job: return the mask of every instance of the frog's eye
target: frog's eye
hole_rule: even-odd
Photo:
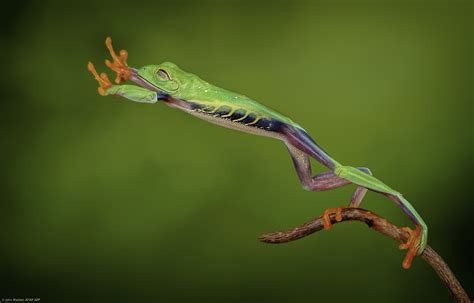
[[[159,69],[157,73],[160,77],[166,80],[171,80],[171,78],[169,74],[164,70],[163,69]]]

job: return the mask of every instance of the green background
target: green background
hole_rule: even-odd
[[[103,60],[108,57],[103,40],[111,34],[116,48],[129,50],[129,65],[138,67],[168,60],[218,86],[243,93],[287,115],[303,126],[333,157],[346,164],[370,167],[376,176],[403,193],[415,206],[430,227],[429,243],[445,258],[470,294],[474,292],[472,245],[473,179],[473,1],[332,2],[136,2],[90,2],[47,1],[25,3],[2,11],[1,57],[2,65],[1,155],[0,250],[1,298],[40,297],[42,302],[104,301],[157,302],[314,302],[383,301],[387,302],[450,301],[450,296],[434,272],[418,257],[408,272],[400,267],[404,254],[395,243],[358,223],[337,225],[331,232],[322,232],[296,242],[279,246],[262,244],[256,239],[261,233],[289,228],[321,214],[325,208],[348,203],[353,186],[325,193],[306,192],[300,186],[287,151],[280,142],[233,131],[208,124],[162,104],[146,105],[96,94],[97,85],[85,67],[88,60],[94,61],[99,71],[105,71]],[[411,224],[394,203],[370,192],[363,205],[402,226]]]

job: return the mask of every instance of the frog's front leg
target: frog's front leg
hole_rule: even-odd
[[[132,85],[113,85],[105,73],[98,74],[93,64],[90,61],[88,64],[88,70],[92,73],[94,77],[99,83],[98,92],[103,96],[111,95],[115,95],[123,97],[131,100],[136,102],[145,103],[156,103],[158,100],[158,96],[156,92],[140,87]]]
[[[143,103],[150,103],[152,104],[158,102],[158,97],[156,92],[151,91],[144,88],[132,85],[114,85],[106,90],[106,95],[115,95],[123,97],[136,102]]]

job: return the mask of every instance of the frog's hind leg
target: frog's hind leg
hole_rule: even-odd
[[[350,201],[349,207],[355,208],[359,207],[368,190],[368,189],[362,186],[358,186],[354,192],[351,198],[351,203]],[[359,170],[366,173],[367,174],[372,176],[372,174],[371,170],[365,167],[358,167]]]
[[[309,135],[302,127],[285,125],[282,130],[286,137],[285,142],[292,156],[294,164],[304,188],[313,191],[318,191],[330,189],[352,183],[349,179],[338,178],[333,172],[325,173],[312,177],[311,168],[309,161],[309,155],[320,163],[333,171],[337,168],[341,166],[338,162],[331,158]],[[349,207],[358,207],[368,190],[362,186],[358,186],[352,196]],[[361,167],[357,169],[366,174],[372,175],[371,171],[367,168]]]
[[[291,156],[298,176],[304,188],[309,191],[324,191],[333,189],[353,183],[349,180],[338,177],[334,172],[326,172],[313,176],[311,165],[308,155],[287,142],[287,146]],[[345,207],[339,206],[340,207],[327,209],[323,214],[324,226],[327,231],[332,227],[330,215],[334,213],[336,221],[342,221],[341,212]],[[353,193],[349,207],[357,207],[361,202],[367,190],[364,187],[360,186]],[[363,171],[369,173],[371,172],[366,168],[357,168]]]
[[[407,242],[400,245],[400,249],[408,249],[407,253],[404,260],[402,264],[405,269],[408,269],[411,265],[413,258],[417,255],[421,255],[425,248],[427,244],[428,228],[424,221],[411,204],[399,193],[395,194],[388,194],[383,194],[396,203],[403,211],[416,225],[415,231],[407,227],[403,228],[404,230],[408,232],[410,236]]]
[[[415,255],[420,255],[426,246],[427,242],[427,236],[428,232],[427,227],[423,220],[408,200],[407,200],[398,192],[392,189],[385,184],[383,182],[372,176],[363,172],[356,168],[348,166],[339,166],[334,170],[337,176],[344,179],[349,180],[353,183],[382,194],[386,196],[397,204],[402,210],[417,226],[415,231],[411,232],[412,236],[410,240],[401,248],[408,248],[409,250],[403,263],[403,268],[409,268],[412,260]]]

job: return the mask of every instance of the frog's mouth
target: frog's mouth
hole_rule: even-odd
[[[155,84],[154,84],[142,76],[138,73],[138,69],[134,68],[129,68],[130,72],[130,76],[129,79],[130,80],[143,87],[152,91],[158,92],[160,94],[165,95],[169,95],[175,92],[179,89],[179,85],[176,81],[171,79],[169,80],[164,80],[168,82],[167,83],[164,87],[159,87]]]
[[[129,68],[131,72],[130,78],[129,79],[139,85],[147,89],[161,93],[166,93],[157,87],[144,78],[138,75],[138,69],[134,68]]]

